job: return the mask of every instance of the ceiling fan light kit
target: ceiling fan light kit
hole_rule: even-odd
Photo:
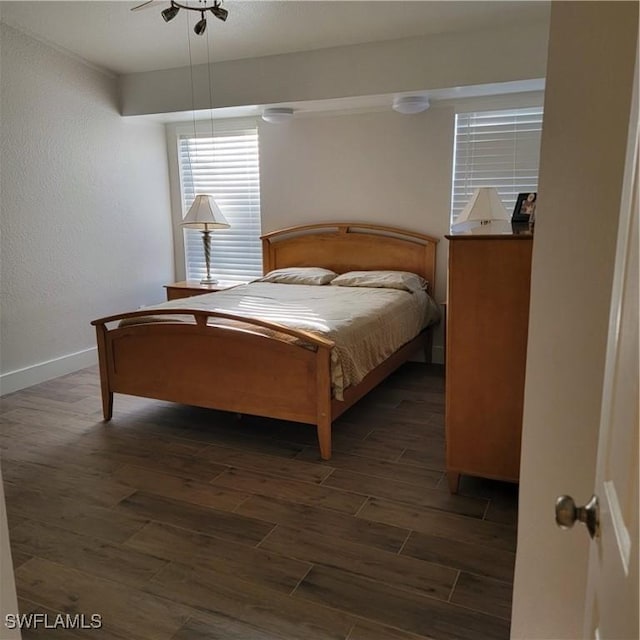
[[[161,14],[165,22],[168,22],[174,18],[175,18],[179,11],[179,8],[172,5],[161,12]]]
[[[222,0],[216,0],[211,4],[206,0],[198,0],[198,3],[192,5],[171,0],[170,6],[161,11],[161,15],[165,22],[173,20],[178,14],[181,9],[192,11],[197,11],[201,14],[201,18],[194,27],[194,32],[198,35],[202,35],[205,33],[207,24],[205,12],[209,11],[217,18],[222,21],[226,21],[228,16],[228,11],[221,6]],[[143,8],[151,4],[151,0],[148,0],[142,4],[132,8],[133,11]]]
[[[201,35],[205,32],[207,24],[206,19],[203,12],[202,12],[201,16],[201,20],[198,21],[194,27],[194,31],[197,35]]]

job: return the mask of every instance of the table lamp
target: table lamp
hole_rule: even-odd
[[[200,282],[203,284],[214,284],[218,281],[211,277],[210,267],[211,247],[211,230],[216,229],[230,228],[230,226],[214,199],[211,195],[197,195],[182,222],[182,226],[201,230],[203,240],[206,270],[206,275]]]
[[[509,215],[494,187],[483,187],[477,189],[456,220],[454,228],[464,223],[479,222],[482,226],[494,221],[509,221]]]

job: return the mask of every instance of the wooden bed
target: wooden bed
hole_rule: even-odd
[[[393,354],[356,385],[346,388],[342,402],[331,397],[330,352],[334,342],[323,337],[272,323],[224,313],[190,310],[185,299],[185,308],[154,311],[153,315],[191,316],[194,322],[165,322],[117,326],[121,320],[150,315],[144,310],[111,316],[92,321],[96,328],[104,420],[112,419],[113,393],[128,394],[233,412],[256,415],[316,425],[321,457],[328,460],[331,455],[331,426],[333,421],[420,349],[430,358],[431,330],[427,329]],[[396,228],[356,223],[335,223],[294,227],[262,235],[264,272],[285,267],[309,266],[324,267],[339,273],[355,270],[401,270],[416,273],[428,281],[430,295],[435,281],[436,238]],[[306,347],[258,332],[265,327],[307,342]],[[213,318],[240,320],[244,328],[206,324]]]

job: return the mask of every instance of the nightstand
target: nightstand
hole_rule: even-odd
[[[165,285],[167,300],[172,300],[200,295],[207,293],[215,292],[230,288],[239,284],[238,282],[220,281],[214,284],[202,284],[198,281],[183,281]]]

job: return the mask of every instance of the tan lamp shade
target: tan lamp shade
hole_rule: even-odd
[[[197,195],[181,224],[186,227],[207,230],[229,228],[230,226],[214,199],[211,195]]]
[[[505,220],[509,220],[509,214],[502,203],[496,189],[492,187],[486,187],[477,189],[456,220],[456,225],[467,222],[479,222],[483,225],[493,221]]]

